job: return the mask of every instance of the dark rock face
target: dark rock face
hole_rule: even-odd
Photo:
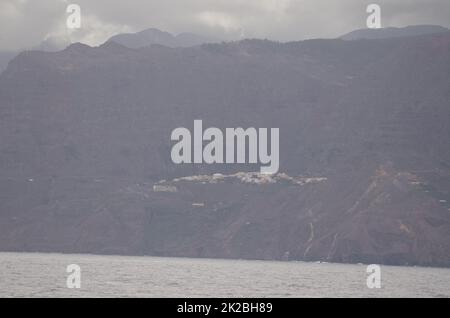
[[[367,41],[315,40],[282,44],[257,40],[176,49],[161,47],[132,49],[110,42],[97,48],[76,44],[56,53],[26,52],[14,59],[0,77],[0,250],[7,251],[82,252],[176,256],[275,259],[450,266],[450,34],[440,34],[421,37]],[[214,183],[171,180],[182,176],[222,174],[259,170],[259,165],[174,165],[170,159],[170,132],[177,127],[192,127],[194,119],[201,119],[207,127],[280,127],[280,172],[322,180],[298,185],[288,183],[252,184],[234,180]],[[152,188],[162,179],[166,180],[167,189]]]

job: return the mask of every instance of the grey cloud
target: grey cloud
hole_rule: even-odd
[[[382,18],[383,26],[402,26],[416,24],[439,24],[450,28],[450,0],[400,0],[396,1],[336,0],[162,0],[155,1],[135,0],[122,1],[116,0],[42,0],[38,1],[28,0],[0,0],[0,50],[15,50],[35,46],[48,37],[62,38],[68,41],[80,41],[92,45],[98,45],[112,35],[120,32],[137,31],[150,27],[154,27],[174,33],[191,32],[223,39],[236,39],[240,37],[265,38],[283,41],[322,37],[335,37],[354,29],[365,27],[366,15],[365,8],[370,3],[378,3],[382,8]],[[82,12],[83,29],[70,33],[65,26],[66,14],[65,9],[69,2],[80,4]]]

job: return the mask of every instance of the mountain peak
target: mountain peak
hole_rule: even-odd
[[[147,47],[153,45],[161,45],[169,47],[188,47],[210,42],[216,42],[215,40],[192,33],[181,33],[177,35],[174,35],[168,32],[160,30],[156,28],[150,28],[134,33],[124,33],[113,36],[106,42],[115,42],[129,48],[138,48]]]
[[[88,45],[80,42],[76,42],[71,44],[64,49],[64,51],[75,52],[79,52],[84,51],[87,49],[92,48]]]

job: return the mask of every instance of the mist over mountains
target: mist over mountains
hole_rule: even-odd
[[[450,266],[450,75],[450,36],[449,32],[417,36],[358,41],[335,39],[280,43],[263,40],[246,40],[228,43],[212,43],[187,47],[183,45],[147,46],[138,41],[126,43],[134,49],[110,40],[98,48],[74,43],[61,52],[30,51],[19,54],[0,76],[0,251],[23,251],[134,254],[145,255],[354,262],[440,266]],[[247,172],[259,170],[251,165],[174,165],[170,159],[170,132],[177,127],[192,127],[194,119],[202,119],[205,125],[219,127],[280,127],[280,172],[285,173],[271,182],[248,182]],[[288,177],[309,182],[287,183]],[[236,178],[220,178],[239,173]]]
[[[130,48],[140,48],[153,45],[160,45],[173,48],[194,46],[208,43],[221,42],[217,39],[216,39],[187,32],[176,35],[154,28],[150,28],[134,33],[123,33],[117,34],[108,39],[106,42],[114,42]],[[53,52],[62,50],[72,44],[68,37],[57,37],[53,36],[45,38],[42,42],[35,46],[27,49],[27,50],[38,51]],[[5,70],[8,64],[21,51],[0,51],[0,73]]]
[[[191,33],[182,33],[177,35],[173,35],[167,32],[154,28],[150,28],[136,33],[126,33],[118,34],[110,38],[107,42],[111,41],[125,46],[131,48],[140,48],[152,45],[159,45],[176,48],[177,47],[189,47],[207,43],[220,42],[217,40]]]
[[[63,39],[59,38],[52,37],[48,37],[41,42],[37,45],[27,50],[38,51],[53,52],[62,50],[71,44],[68,39],[64,38]],[[6,69],[10,61],[20,53],[20,51],[0,51],[0,73]]]
[[[216,43],[224,41],[224,39],[213,38],[187,32],[176,35],[154,28],[150,28],[134,33],[123,33],[117,34],[108,39],[106,42],[114,42],[130,48],[141,48],[153,45],[158,45],[175,48],[195,46],[208,43]],[[378,29],[362,29],[353,31],[340,37],[345,40],[372,39],[381,39],[397,37],[415,36],[440,33],[449,31],[447,28],[435,25],[418,25],[401,28],[390,27]],[[52,52],[59,51],[72,44],[69,38],[60,38],[52,36],[45,39],[38,45],[27,50]],[[0,51],[0,74],[7,66],[9,61],[13,59],[20,51]]]
[[[433,25],[414,25],[400,28],[394,27],[390,27],[375,29],[362,29],[353,31],[340,37],[341,39],[346,40],[376,39],[398,38],[401,37],[417,36],[435,34],[444,33],[449,32],[449,29],[441,26]]]

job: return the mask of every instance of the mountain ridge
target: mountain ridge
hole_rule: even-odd
[[[114,35],[105,42],[115,42],[130,48],[140,48],[152,45],[161,45],[174,48],[177,47],[186,47],[199,45],[212,42],[217,42],[217,40],[191,33],[182,33],[175,35],[171,34],[171,33],[154,28],[150,28],[134,33],[125,33]]]
[[[396,38],[402,37],[419,36],[449,32],[449,29],[438,25],[411,25],[413,26],[399,27],[388,27],[376,29],[370,29],[370,28],[354,30],[338,38],[345,40],[379,39]]]

